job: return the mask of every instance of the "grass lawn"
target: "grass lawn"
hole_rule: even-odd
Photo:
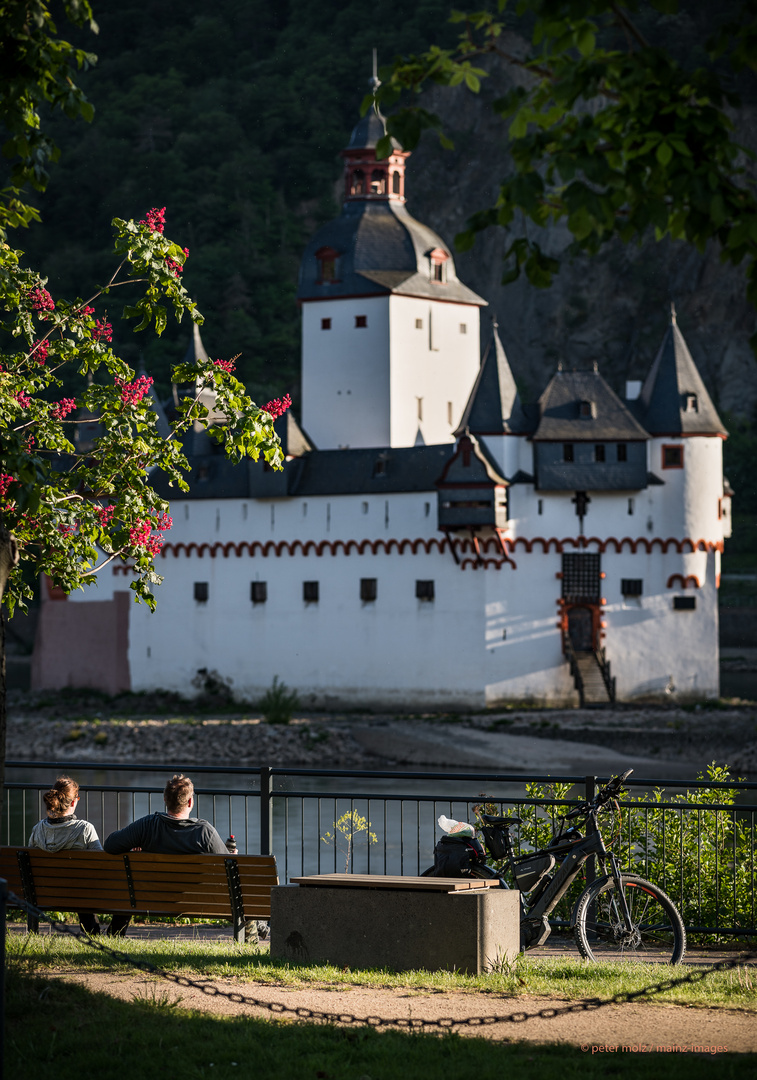
[[[65,937],[12,938],[8,940],[5,1076],[27,1080],[80,1080],[84,1077],[152,1080],[259,1077],[268,1080],[441,1080],[567,1080],[600,1077],[681,1080],[755,1076],[756,1055],[721,1055],[714,1057],[627,1054],[594,1058],[575,1047],[496,1042],[481,1038],[335,1027],[282,1019],[229,1018],[198,1013],[174,1004],[158,983],[140,999],[126,1003],[45,976],[47,972],[75,968],[108,969],[102,954]],[[192,976],[237,979],[243,992],[246,981],[290,986],[368,986],[574,997],[608,997],[685,971],[641,965],[589,965],[575,960],[521,958],[508,970],[480,977],[421,972],[344,971],[329,967],[294,966],[271,962],[264,951],[251,947],[194,941],[127,941],[118,946],[156,965]],[[662,995],[663,1000],[698,1005],[718,1004],[757,1010],[754,974],[741,968]]]

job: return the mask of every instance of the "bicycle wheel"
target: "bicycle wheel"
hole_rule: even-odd
[[[582,958],[593,961],[653,961],[677,964],[683,959],[686,947],[686,933],[681,917],[673,902],[661,888],[635,875],[621,875],[622,889],[631,919],[631,929],[626,926],[615,882],[612,877],[603,878],[589,886],[580,897],[576,908],[575,939]]]

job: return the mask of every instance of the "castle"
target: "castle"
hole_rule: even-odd
[[[724,428],[671,311],[670,324],[644,383],[628,383],[623,401],[598,372],[557,370],[536,404],[522,403],[495,323],[481,334],[480,313],[487,303],[458,280],[451,250],[434,232],[411,217],[405,205],[405,151],[377,161],[375,147],[385,128],[381,117],[370,111],[357,125],[343,154],[345,186],[342,212],[311,239],[302,260],[297,298],[302,306],[302,425],[289,413],[277,421],[287,459],[283,473],[249,462],[233,466],[201,429],[187,440],[191,489],[178,497],[166,487],[174,523],[156,568],[164,577],[155,614],[129,601],[127,566],[108,567],[94,595],[45,592],[33,665],[32,686],[93,685],[109,691],[164,688],[189,693],[198,671],[217,671],[245,699],[258,699],[276,676],[298,691],[304,706],[466,709],[517,701],[545,704],[715,697],[719,693],[717,592],[724,538],[730,535],[730,492],[721,469]],[[204,349],[196,327],[192,350]]]

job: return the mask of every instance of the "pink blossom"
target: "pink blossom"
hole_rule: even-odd
[[[16,478],[9,474],[2,473],[4,474],[0,474],[0,497],[4,497],[12,483],[16,482]]]
[[[103,528],[107,527],[111,524],[115,507],[112,505],[95,508],[95,513],[99,520],[100,524]]]
[[[129,530],[129,538],[130,544],[134,547],[138,547],[145,546],[150,539],[152,529],[149,521],[138,522]]]
[[[56,403],[51,410],[51,416],[57,420],[62,420],[71,412],[76,408],[76,403],[75,399],[62,398],[60,402]]]
[[[153,208],[146,213],[146,218],[140,221],[139,224],[146,225],[152,231],[160,233],[164,233],[166,207],[161,208]]]
[[[58,527],[60,533],[66,538],[72,536],[74,531],[73,527],[67,524],[59,524]]]
[[[129,383],[117,376],[114,383],[121,388],[121,397],[124,404],[138,404],[148,391],[153,383],[152,377],[141,376],[133,383]]]
[[[27,394],[20,390],[15,396],[15,400],[20,404],[22,408],[27,409],[31,406],[31,398]]]
[[[162,512],[157,515],[153,528],[162,531],[167,531],[171,529],[173,524],[172,519],[167,513]]]
[[[229,374],[233,374],[235,369],[235,365],[233,360],[226,360],[218,359],[213,362],[215,366],[219,367]]]
[[[149,554],[156,556],[160,551],[164,542],[164,538],[161,536],[156,536],[148,538],[144,545]]]
[[[96,325],[92,332],[92,339],[98,342],[100,341],[111,342],[112,340],[112,325],[103,318],[96,321]]]
[[[88,305],[84,305],[78,310],[77,314],[84,318],[87,318],[93,315],[95,310],[92,306]]]
[[[27,452],[30,452],[36,443],[36,438],[32,435],[28,435],[26,441],[25,447]]]
[[[35,342],[30,352],[30,357],[34,355],[39,364],[43,367],[48,356],[48,345],[46,340],[42,339]]]
[[[54,310],[55,306],[54,302],[49,292],[41,286],[32,289],[29,293],[29,298],[32,303],[32,309],[36,311],[50,311]]]
[[[290,395],[286,394],[283,399],[274,399],[270,401],[263,407],[265,411],[269,413],[272,417],[275,420],[291,407],[292,403]]]

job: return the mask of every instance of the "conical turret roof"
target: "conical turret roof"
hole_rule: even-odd
[[[487,347],[481,366],[459,425],[454,433],[457,437],[467,431],[474,435],[527,434],[532,428],[522,406],[515,381],[498,332],[498,325],[495,319],[492,329],[492,335]]]
[[[677,323],[675,309],[671,306],[671,320],[655,360],[643,385],[636,407],[638,418],[652,435],[727,435],[727,431],[716,410]]]

